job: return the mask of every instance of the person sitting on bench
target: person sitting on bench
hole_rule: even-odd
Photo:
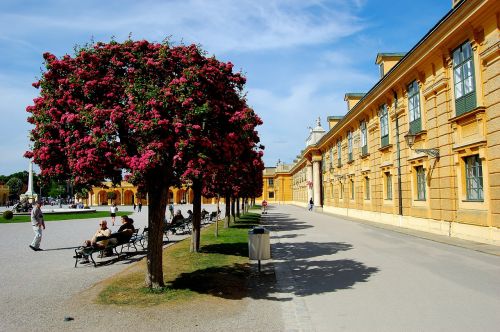
[[[175,226],[182,224],[184,220],[184,216],[182,215],[181,210],[177,210],[174,216],[169,224],[167,224],[167,227],[171,229],[172,233],[175,234],[176,232]]]
[[[111,234],[110,239],[111,240],[109,240],[111,244],[121,244],[126,243],[129,241],[133,234],[135,229],[133,225],[133,219],[132,219],[127,216],[122,216],[121,218],[122,224],[116,233]]]
[[[98,229],[94,235],[91,240],[85,240],[84,242],[84,246],[86,247],[90,247],[104,249],[108,243],[110,235],[111,235],[111,231],[107,226],[107,221],[105,220],[101,220],[99,224],[99,228]],[[84,256],[80,262],[81,263],[88,263],[89,261],[87,256]]]

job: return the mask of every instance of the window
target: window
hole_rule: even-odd
[[[274,187],[274,179],[268,179],[268,185],[272,187],[273,185]]]
[[[391,200],[393,199],[392,192],[392,175],[388,172],[385,173],[386,187],[386,198],[387,200]]]
[[[419,86],[416,81],[414,81],[408,85],[408,106],[410,126],[410,133],[417,133],[422,130],[421,121],[420,103],[419,92]]]
[[[326,152],[322,154],[322,169],[323,173],[326,172]]]
[[[330,151],[330,168],[333,168],[334,152],[334,148],[332,147]]]
[[[370,181],[368,177],[365,177],[365,199],[368,200],[370,199]]]
[[[367,154],[368,154],[367,139],[367,134],[366,121],[362,120],[360,124],[360,137],[361,155],[363,155],[363,156]]]
[[[274,192],[268,192],[268,198],[271,198],[269,199],[274,198]]]
[[[465,167],[466,183],[466,194],[467,200],[483,201],[484,197],[483,183],[482,164],[480,159],[478,155],[475,155],[464,158]]]
[[[340,194],[340,199],[344,199],[343,198],[344,187],[342,182],[340,182],[340,191],[339,196]]]
[[[417,186],[417,200],[426,200],[426,191],[425,170],[422,166],[418,166],[414,169],[416,170]]]
[[[380,107],[379,118],[380,116],[380,127],[381,143],[381,147],[387,146],[389,143],[389,133],[388,118],[388,114],[387,107],[385,104]]]
[[[354,190],[355,188],[354,184],[354,180],[352,179],[350,180],[351,188],[351,200],[354,200],[355,198],[355,194]]]
[[[348,160],[349,162],[353,161],[353,142],[352,131],[348,131]]]
[[[338,140],[337,143],[337,166],[340,167],[342,166],[341,157],[341,140]]]
[[[458,116],[472,110],[476,107],[476,100],[475,89],[474,74],[473,70],[474,66],[472,49],[470,43],[467,41],[459,47],[453,52],[453,66],[454,88],[455,97],[456,115]]]

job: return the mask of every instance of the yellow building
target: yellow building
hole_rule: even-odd
[[[317,140],[313,139],[286,172],[290,179],[290,203],[305,206],[310,198],[314,199],[315,208],[325,212],[356,217],[399,226],[488,243],[500,244],[500,18],[498,2],[493,0],[452,1],[454,6],[408,53],[378,53],[375,61],[381,72],[380,80],[366,93],[346,93],[345,98],[349,109],[345,116],[328,118],[329,130]],[[272,178],[275,198],[278,173],[273,178],[263,175],[269,184]]]
[[[263,172],[263,193],[261,197],[256,198],[256,202],[261,202],[265,200],[269,203],[274,203],[289,202],[292,198],[291,176],[290,171],[291,166],[279,163],[276,167],[266,167]]]
[[[114,192],[116,196],[113,202],[119,205],[131,205],[139,203],[139,199],[137,196],[137,187],[123,180],[120,185],[113,186],[111,182],[104,182],[102,187],[93,187],[89,192],[87,197],[83,199],[84,203],[90,206],[105,205],[110,205],[113,203],[111,199],[108,199],[108,192]],[[185,203],[190,204],[193,202],[193,197],[194,195],[192,189],[187,187],[178,188],[170,187],[169,194],[168,203],[179,204]],[[216,204],[216,198],[208,198],[202,197],[202,204]],[[147,197],[140,199],[143,205],[148,205]],[[225,201],[222,197],[220,201]]]
[[[0,205],[6,205],[6,203],[7,203],[10,191],[10,188],[6,185],[0,185]]]

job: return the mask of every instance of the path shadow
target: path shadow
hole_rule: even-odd
[[[380,270],[375,267],[369,267],[358,261],[347,259],[340,260],[298,261],[290,266],[288,262],[281,262],[273,264],[276,270],[288,271],[292,267],[292,272],[283,274],[277,282],[269,282],[269,276],[262,281],[257,273],[253,275],[253,281],[249,290],[251,297],[260,299],[277,300],[276,294],[293,294],[296,296],[305,296],[336,292],[337,291],[351,289],[355,284],[363,282],[368,282],[370,277]],[[288,299],[281,295],[279,299],[281,301]]]
[[[287,234],[285,235],[280,235],[270,236],[271,239],[286,239],[295,238],[300,236],[304,236],[304,234]]]
[[[123,264],[131,264],[139,261],[146,257],[148,251],[144,250],[140,250],[133,252],[124,252],[119,255],[115,255],[101,259],[98,258],[96,261],[96,267],[112,265],[119,262]]]
[[[43,251],[50,251],[67,250],[73,250],[78,248],[81,246],[75,246],[71,247],[67,247],[55,248],[43,249]]]
[[[273,258],[276,259],[290,260],[303,259],[335,254],[340,251],[346,251],[354,248],[351,244],[340,242],[300,242],[298,243],[276,243],[272,245]]]
[[[263,220],[261,220],[261,224],[265,227],[271,231],[297,231],[307,229],[313,227],[312,225],[300,220],[293,218],[286,214],[278,213],[274,213]]]

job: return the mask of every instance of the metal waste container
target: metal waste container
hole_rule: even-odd
[[[248,232],[248,236],[249,238],[248,242],[249,248],[249,260],[258,260],[258,267],[260,272],[260,260],[266,260],[271,258],[270,249],[270,245],[269,230],[262,227],[255,227]]]

